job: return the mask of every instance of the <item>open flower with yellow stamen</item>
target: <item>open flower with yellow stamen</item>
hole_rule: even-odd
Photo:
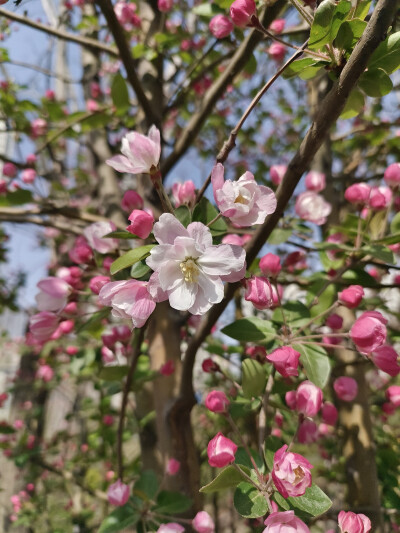
[[[193,222],[186,228],[171,214],[161,214],[159,221],[153,226],[153,234],[160,245],[153,248],[146,262],[154,271],[149,282],[148,289],[152,297],[157,301],[169,299],[170,305],[177,310],[188,311],[196,315],[204,314],[212,305],[221,301],[224,295],[223,286],[223,281],[238,281],[244,277],[246,267],[245,258],[245,252],[242,247],[228,244],[213,245],[211,232],[208,227],[199,222]]]

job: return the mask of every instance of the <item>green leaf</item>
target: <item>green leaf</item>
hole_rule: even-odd
[[[390,230],[392,234],[400,233],[400,212],[398,213],[396,213],[396,214],[393,218],[390,225]]]
[[[201,488],[199,492],[207,493],[211,493],[225,490],[230,488],[237,487],[238,484],[244,480],[243,476],[234,466],[228,466],[218,474],[216,478],[206,485]],[[242,467],[246,474],[250,474],[248,468]]]
[[[309,309],[300,301],[290,301],[283,304],[283,310],[284,316],[287,322],[293,326],[299,327],[307,323],[311,317]],[[272,316],[272,320],[282,325],[285,321],[282,314],[282,308],[280,307],[275,309]]]
[[[324,388],[328,381],[331,369],[330,362],[325,349],[314,344],[294,344],[293,349],[297,350],[301,355],[300,360],[306,372],[308,379],[320,388]]]
[[[364,31],[367,24],[364,20],[356,19],[351,20],[343,22],[339,30],[334,43],[337,48],[346,50],[351,51],[356,43],[362,35]]]
[[[294,230],[290,229],[282,229],[278,228],[274,230],[271,233],[270,237],[268,239],[268,243],[270,244],[277,245],[286,242],[291,236]]]
[[[11,434],[15,433],[15,429],[11,426],[6,423],[0,423],[0,434]]]
[[[306,58],[299,59],[293,62],[290,66],[286,68],[285,72],[283,74],[284,77],[288,79],[293,77],[297,75],[304,70],[314,65],[319,61],[310,57]]]
[[[249,317],[240,319],[225,327],[220,331],[230,337],[240,341],[259,342],[271,340],[275,334],[275,330],[270,322],[254,317]]]
[[[273,470],[273,460],[275,452],[283,446],[283,442],[279,438],[275,436],[270,436],[265,440],[264,447],[264,453],[266,462],[269,470]]]
[[[88,331],[97,330],[102,324],[103,319],[107,317],[110,312],[110,308],[107,307],[97,312],[93,313],[91,317],[78,328],[77,332],[79,333],[84,331]]]
[[[342,23],[346,20],[351,8],[351,2],[347,0],[341,0],[337,6],[333,0],[323,0],[323,1],[316,10],[310,33],[309,46],[310,49],[319,49],[326,44],[332,43],[336,36]]]
[[[383,234],[386,228],[386,213],[384,209],[375,213],[371,219],[369,225],[370,233],[373,240],[377,239],[379,236]]]
[[[253,464],[245,448],[243,447],[239,447],[235,455],[235,464],[239,465],[248,469],[249,469],[249,475],[254,468]],[[260,472],[265,472],[265,467],[263,459],[259,454],[259,453],[254,450],[250,450],[252,457]]]
[[[111,89],[111,97],[114,105],[117,109],[117,114],[121,114],[125,113],[130,106],[129,95],[127,85],[123,77],[119,72],[114,77],[112,82]]]
[[[2,207],[15,206],[24,204],[29,203],[33,201],[33,199],[31,191],[24,189],[19,189],[15,191],[7,193],[6,195],[0,195],[0,206]]]
[[[152,510],[157,513],[168,514],[177,514],[182,513],[186,511],[191,507],[192,503],[191,499],[185,495],[178,492],[161,491],[157,498],[157,502],[156,507]]]
[[[311,487],[307,488],[304,496],[292,497],[287,498],[287,500],[293,508],[309,514],[314,517],[319,516],[326,512],[332,506],[332,502],[329,498],[317,485],[313,484]]]
[[[354,14],[354,18],[358,18],[364,20],[368,14],[372,1],[373,0],[361,0],[357,6],[357,7]]]
[[[110,273],[114,275],[116,273],[122,270],[131,266],[137,262],[149,256],[151,250],[155,245],[151,243],[150,245],[146,245],[135,248],[120,257],[112,263],[110,269]]]
[[[181,205],[181,206],[174,210],[174,214],[184,227],[187,227],[191,222],[191,213],[188,207],[184,205]]]
[[[138,481],[134,484],[133,493],[137,496],[143,500],[154,500],[156,496],[159,489],[159,482],[155,473],[153,470],[145,470],[142,474]]]
[[[138,513],[129,505],[127,504],[117,508],[108,516],[104,519],[99,528],[98,533],[115,533],[123,530],[134,525],[138,522],[139,518]]]
[[[368,69],[360,78],[358,85],[368,96],[373,97],[380,97],[390,93],[393,88],[393,84],[390,78],[383,69],[377,68],[379,69]]]
[[[268,504],[264,495],[251,484],[247,482],[241,482],[238,486],[234,494],[234,506],[240,515],[247,518],[257,518],[265,515],[268,511]]]
[[[84,119],[80,122],[81,128],[81,132],[84,133],[94,130],[98,129],[102,129],[110,123],[110,114],[103,112],[94,112],[92,115]]]
[[[121,366],[110,366],[102,368],[99,374],[99,378],[105,381],[121,381],[127,375],[129,367],[126,365]]]
[[[201,222],[206,225],[214,219],[220,212],[214,207],[208,199],[203,197],[200,201],[195,207],[192,214],[192,220]],[[227,232],[227,227],[226,223],[223,218],[219,218],[215,223],[210,226],[210,229],[213,235],[218,235],[223,234]]]
[[[400,32],[397,32],[392,34],[382,43],[378,47],[372,55],[368,64],[368,70],[375,70],[379,68],[383,69],[389,75],[399,68],[400,64]]]
[[[131,277],[136,279],[141,278],[147,274],[151,269],[147,265],[144,260],[141,260],[136,263],[132,266],[131,271],[130,273]]]
[[[349,284],[356,284],[360,285],[364,287],[375,287],[377,284],[377,282],[374,277],[373,277],[361,268],[352,268],[342,274],[342,280],[349,282]]]
[[[358,89],[354,89],[350,94],[348,98],[345,106],[340,116],[341,119],[347,119],[352,118],[356,116],[360,113],[364,106],[365,101],[364,100],[364,96],[362,92]]]
[[[266,384],[266,380],[267,376],[264,367],[259,362],[253,359],[248,358],[243,361],[242,366],[242,382],[243,394],[245,398],[250,398],[255,397],[260,395],[264,392]]]
[[[393,252],[387,247],[383,245],[377,244],[365,246],[362,249],[363,252],[369,255],[371,255],[375,258],[386,263],[391,264],[395,263]]]
[[[102,238],[108,238],[127,239],[135,239],[135,236],[131,233],[127,231],[123,230],[117,230],[112,232],[111,232],[103,236]]]

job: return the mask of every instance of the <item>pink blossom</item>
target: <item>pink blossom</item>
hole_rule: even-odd
[[[369,354],[377,348],[385,343],[387,334],[386,325],[387,321],[379,311],[366,311],[357,319],[350,330],[349,335],[360,353],[365,354]]]
[[[400,405],[400,386],[395,385],[391,385],[393,386],[388,387],[385,394],[388,401],[392,403],[395,407],[399,407]]]
[[[316,192],[321,192],[326,186],[326,177],[323,173],[316,171],[310,171],[305,178],[305,185],[308,190]]]
[[[236,0],[231,4],[230,11],[230,15],[233,22],[236,26],[240,27],[244,27],[251,24],[251,20],[254,15],[256,15],[256,5],[254,0]]]
[[[29,154],[26,158],[26,163],[30,165],[34,165],[36,163],[37,159],[37,158],[36,154]]]
[[[267,354],[266,349],[262,346],[248,346],[245,351],[246,355],[260,362],[265,362],[265,361]]]
[[[216,413],[226,413],[228,409],[230,402],[225,393],[222,391],[215,390],[208,393],[205,399],[205,407],[210,411]]]
[[[3,175],[10,178],[14,178],[16,176],[17,172],[18,171],[16,166],[11,162],[5,162],[3,165],[3,170],[2,168]]]
[[[201,511],[197,513],[192,522],[193,527],[196,532],[201,533],[214,533],[215,527],[213,520],[208,513],[204,511]]]
[[[330,204],[325,201],[323,197],[312,191],[307,191],[302,193],[297,197],[295,205],[295,211],[299,217],[307,221],[320,225],[325,224],[327,218],[331,212],[332,208]]]
[[[36,118],[38,119],[34,119],[31,123],[31,134],[33,138],[36,138],[45,135],[47,130],[47,123],[45,119],[41,118]]]
[[[322,390],[310,381],[304,381],[298,386],[296,394],[296,407],[297,411],[303,414],[308,417],[312,417],[316,415],[320,409],[322,405],[323,395]]]
[[[285,19],[276,19],[270,24],[269,29],[272,31],[277,34],[280,34],[284,30],[286,22]]]
[[[361,285],[351,285],[338,294],[339,302],[351,309],[357,308],[360,304],[364,295],[364,291]]]
[[[14,429],[18,430],[23,428],[25,427],[25,423],[20,419],[18,419],[14,421],[13,425]]]
[[[88,244],[86,240],[83,236],[78,236],[72,248],[69,252],[69,258],[75,263],[79,264],[83,263],[84,264],[90,262],[93,256],[93,253],[91,248]]]
[[[173,0],[158,0],[158,7],[159,11],[164,12],[168,12],[172,9],[173,5]]]
[[[369,533],[372,527],[371,522],[368,517],[363,514],[358,514],[351,512],[340,511],[338,518],[338,522],[340,530],[340,533]]]
[[[224,180],[224,166],[219,163],[213,168],[211,178],[215,201],[222,214],[230,219],[230,221],[240,227],[251,226],[255,224],[262,224],[267,216],[275,211],[277,203],[274,192],[269,188],[255,182],[253,174],[246,172],[236,181]]]
[[[210,358],[207,358],[203,360],[202,365],[202,370],[207,373],[213,373],[219,371],[220,368],[219,365]]]
[[[107,497],[110,504],[116,506],[121,506],[125,505],[128,501],[130,496],[130,491],[129,486],[123,483],[118,479],[116,483],[110,485],[107,491]]]
[[[118,155],[106,160],[106,163],[119,172],[126,172],[134,174],[139,174],[144,173],[151,174],[157,171],[158,166],[161,153],[160,132],[154,125],[150,129],[147,136],[134,132],[128,133],[122,140],[122,144],[121,151],[123,155]]]
[[[99,83],[95,82],[91,82],[90,85],[90,94],[93,99],[97,99],[102,95],[102,91],[100,86]]]
[[[273,302],[272,295],[272,287],[268,279],[264,277],[254,275],[249,278],[245,280],[245,300],[253,303],[255,308],[261,310],[266,309],[271,307]]]
[[[343,401],[348,402],[353,401],[356,397],[358,393],[358,385],[355,379],[345,376],[343,376],[336,379],[333,384],[333,387],[338,398]]]
[[[268,253],[261,258],[259,263],[259,267],[263,275],[269,277],[277,277],[280,272],[282,267],[281,265],[279,256],[272,253]]]
[[[272,165],[270,168],[270,176],[271,180],[274,184],[278,186],[282,181],[285,174],[287,170],[287,166],[285,165]]]
[[[75,324],[73,320],[64,320],[60,322],[59,326],[59,330],[60,330],[62,334],[67,334],[72,332],[75,326]]]
[[[214,467],[221,468],[230,464],[235,460],[235,454],[238,448],[236,444],[228,438],[224,437],[224,436],[220,431],[208,444],[207,449],[208,461],[210,466]]]
[[[113,316],[121,318],[131,318],[134,326],[138,328],[142,327],[154,310],[156,305],[149,293],[147,289],[147,282],[134,280],[129,280],[110,282],[102,287],[99,294],[99,302],[105,306],[111,306]]]
[[[384,173],[384,179],[388,185],[395,188],[396,186],[397,188],[400,183],[400,163],[393,163],[387,167]]]
[[[35,169],[31,168],[27,168],[23,170],[21,174],[21,180],[26,184],[31,184],[35,181],[37,174]]]
[[[132,190],[127,190],[124,194],[123,198],[121,202],[121,208],[126,211],[130,213],[135,209],[142,209],[144,204],[143,199],[136,191]]]
[[[296,402],[297,392],[292,390],[287,392],[286,391],[285,398],[286,403],[290,409],[295,410],[297,401]]]
[[[114,251],[118,246],[118,240],[113,238],[104,238],[104,236],[116,230],[117,229],[114,223],[110,221],[101,221],[92,224],[86,228],[85,228],[83,233],[92,249],[102,254],[105,254]]]
[[[175,371],[175,364],[173,360],[168,360],[161,366],[159,371],[161,375],[165,376],[169,376],[173,374]]]
[[[110,282],[110,277],[101,275],[97,275],[90,279],[89,283],[89,287],[92,292],[97,295],[98,295],[100,291],[103,286]]]
[[[179,461],[174,458],[170,458],[167,463],[166,469],[166,473],[169,475],[173,476],[177,474],[179,472],[181,464]]]
[[[371,209],[378,210],[386,209],[389,206],[392,199],[392,193],[390,188],[383,186],[377,187],[372,187],[370,193],[368,204]]]
[[[383,345],[373,350],[369,357],[371,360],[379,369],[393,377],[397,376],[400,372],[400,365],[398,361],[398,355],[394,348],[388,345]]]
[[[223,281],[237,281],[244,276],[246,266],[245,261],[245,251],[240,247],[232,245],[221,245],[213,246],[211,233],[208,227],[199,222],[192,222],[186,229],[172,214],[164,213],[153,227],[153,233],[160,246],[153,247],[146,262],[154,271],[149,282],[149,290],[153,297],[159,301],[168,298],[171,306],[178,310],[187,310],[196,315],[204,314],[213,304],[221,301],[224,295],[223,286]]]
[[[36,379],[40,379],[46,383],[52,380],[54,376],[54,370],[48,365],[40,365],[35,375]]]
[[[194,204],[196,198],[195,187],[194,183],[190,180],[183,183],[177,183],[173,184],[172,189],[172,193],[174,200],[176,208],[182,205],[190,205]]]
[[[53,313],[45,311],[44,311],[32,316],[29,321],[29,327],[30,331],[36,340],[41,341],[39,342],[47,341],[56,330],[58,326],[58,317]]]
[[[306,419],[300,424],[297,435],[298,442],[302,444],[309,444],[313,443],[317,441],[319,437],[319,431],[317,426],[314,421]]]
[[[279,62],[280,62],[284,59],[286,52],[286,47],[282,44],[278,42],[275,42],[271,44],[271,45],[267,50],[268,54],[275,60]]]
[[[322,420],[327,424],[333,426],[335,426],[338,418],[338,412],[335,406],[330,402],[324,402],[321,413],[322,417]]]
[[[102,421],[104,425],[108,426],[112,426],[114,422],[114,417],[111,415],[107,414],[103,416]]]
[[[49,311],[58,312],[64,308],[67,302],[68,297],[72,290],[71,286],[63,280],[57,277],[49,277],[41,280],[36,286],[41,290],[35,297],[39,311]]]
[[[211,19],[209,26],[210,31],[215,38],[221,39],[227,37],[233,30],[234,26],[231,20],[226,15],[218,14]]]
[[[265,357],[268,361],[272,362],[275,368],[281,375],[285,377],[294,376],[298,376],[298,368],[300,353],[295,350],[289,346],[283,346],[276,349]]]
[[[184,527],[177,523],[167,523],[165,524],[161,524],[156,533],[181,533],[185,531]]]
[[[133,27],[140,27],[140,18],[135,14],[136,8],[136,4],[132,3],[127,3],[122,0],[115,3],[114,10],[116,15],[119,22],[125,29],[129,31]]]
[[[367,183],[361,182],[360,183],[356,183],[352,185],[347,188],[344,195],[346,200],[353,204],[357,205],[362,206],[367,204],[369,199],[371,188]]]
[[[267,527],[263,531],[262,533],[310,533],[309,528],[300,519],[295,516],[294,511],[287,511],[283,512],[275,512],[270,514],[264,523]]]
[[[340,316],[336,314],[332,314],[327,318],[326,322],[326,326],[330,327],[333,330],[339,330],[342,328],[343,324],[343,318]]]
[[[53,90],[49,89],[48,88],[45,92],[45,99],[52,101],[56,100],[55,99],[55,92]]]
[[[284,444],[274,455],[274,463],[272,473],[272,477],[275,485],[280,494],[285,498],[293,496],[294,497],[304,495],[307,488],[312,485],[312,478],[310,470],[313,466],[302,456],[298,454],[286,451],[288,446]]]
[[[127,219],[130,221],[130,225],[126,229],[131,233],[137,236],[142,239],[146,239],[149,235],[151,233],[154,222],[154,218],[153,214],[143,210],[134,209]]]

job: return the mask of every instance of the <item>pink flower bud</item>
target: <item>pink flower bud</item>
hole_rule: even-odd
[[[32,483],[28,483],[26,487],[27,491],[32,492],[34,491],[35,487],[36,486]]]
[[[371,522],[368,517],[363,514],[358,514],[351,512],[340,511],[338,518],[338,522],[340,530],[340,533],[369,533],[372,527]]]
[[[310,533],[309,529],[304,522],[302,522],[299,518],[295,516],[294,511],[287,511],[283,512],[274,512],[270,514],[264,523],[267,527],[263,531],[262,533]]]
[[[167,463],[166,469],[166,473],[169,475],[173,476],[177,474],[180,469],[181,463],[177,460],[174,458],[170,458]]]
[[[17,172],[17,168],[13,163],[9,162],[5,162],[3,166],[3,175],[10,178],[14,178],[16,176]]]
[[[351,285],[338,294],[339,302],[351,309],[357,308],[360,304],[364,295],[364,291],[361,285]]]
[[[277,277],[280,272],[282,267],[281,265],[279,256],[272,253],[268,253],[261,258],[259,263],[259,267],[263,275],[267,277]]]
[[[36,286],[41,290],[36,296],[37,307],[41,311],[52,311],[57,312],[64,308],[67,302],[67,299],[72,289],[70,285],[62,279],[55,277],[49,277],[41,280]]]
[[[41,367],[40,365],[35,375],[36,379],[41,379],[42,381],[46,383],[52,380],[54,376],[54,372],[52,368],[48,365],[42,365]]]
[[[272,165],[270,168],[270,177],[272,182],[277,186],[281,183],[285,174],[287,170],[287,166],[285,165]]]
[[[72,332],[75,326],[75,325],[74,321],[69,319],[70,320],[65,320],[61,322],[60,321],[59,328],[63,334],[68,334]]]
[[[276,19],[270,24],[269,29],[275,33],[276,34],[280,34],[284,30],[286,22],[285,19]]]
[[[97,99],[101,96],[102,92],[100,85],[96,82],[91,82],[90,85],[90,94],[93,99]]]
[[[32,165],[34,165],[35,164],[37,160],[37,156],[34,154],[29,154],[26,158],[26,163]]]
[[[34,182],[36,178],[37,174],[35,169],[31,168],[27,168],[23,170],[21,174],[21,180],[26,184],[30,184]]]
[[[195,187],[194,183],[190,180],[183,183],[177,183],[173,184],[172,189],[172,193],[175,203],[175,207],[179,207],[181,205],[190,205],[194,203],[196,198]]]
[[[143,210],[133,210],[128,218],[131,223],[126,229],[131,233],[145,240],[148,237],[152,230],[154,222],[154,217],[152,213],[149,213]]]
[[[330,327],[333,330],[339,330],[342,328],[343,324],[343,318],[340,316],[336,314],[332,314],[327,318],[326,322],[326,326]]]
[[[66,347],[66,353],[71,356],[72,356],[76,355],[79,351],[79,348],[77,346],[73,346],[71,345]]]
[[[323,421],[327,424],[333,426],[335,426],[338,418],[338,412],[336,408],[333,404],[329,402],[325,402],[322,407],[322,411],[321,412]]]
[[[161,366],[159,371],[161,375],[165,376],[169,376],[173,374],[175,371],[175,365],[173,360],[169,360]]]
[[[319,437],[319,431],[317,426],[314,421],[306,419],[300,424],[297,435],[297,439],[299,443],[304,444],[311,444],[317,441]]]
[[[132,190],[127,190],[124,194],[123,198],[121,202],[121,207],[124,211],[131,212],[135,209],[142,209],[144,204],[142,198],[136,191]]]
[[[305,185],[308,190],[316,192],[321,192],[324,188],[325,190],[326,183],[326,179],[325,174],[315,171],[311,171],[306,175],[305,180]]]
[[[114,422],[114,417],[111,415],[104,415],[102,419],[103,424],[107,426],[112,426]]]
[[[97,275],[90,279],[89,283],[89,287],[90,289],[93,293],[98,295],[102,287],[106,284],[110,282],[110,277],[101,275]]]
[[[92,224],[86,228],[83,233],[92,249],[102,254],[108,253],[114,250],[118,247],[118,240],[116,239],[104,237],[106,235],[116,230],[117,229],[114,223],[110,221],[98,222]]]
[[[371,189],[369,185],[365,183],[361,182],[362,183],[357,183],[352,185],[347,188],[344,195],[346,200],[353,204],[360,205],[358,206],[363,206],[367,204],[369,199]]]
[[[343,401],[348,402],[353,401],[356,397],[358,393],[358,385],[355,379],[345,376],[343,376],[336,379],[333,384],[333,387],[338,398]]]
[[[393,386],[388,387],[385,394],[388,401],[392,403],[395,407],[400,407],[400,386],[395,385],[391,385]]]
[[[219,365],[210,358],[207,358],[203,360],[202,365],[202,370],[207,373],[213,373],[219,371],[220,368]]]
[[[36,118],[38,119],[34,119],[31,123],[31,134],[33,138],[36,138],[45,135],[47,130],[47,124],[46,120],[41,118]]]
[[[32,316],[29,321],[29,329],[32,334],[37,340],[42,342],[47,341],[56,330],[58,326],[59,318],[53,313],[44,311]]]
[[[285,395],[285,399],[286,403],[290,409],[294,410],[296,409],[297,399],[296,401],[297,393],[296,391],[288,391]]]
[[[235,459],[235,454],[238,448],[236,444],[228,438],[224,437],[220,431],[208,444],[207,449],[208,461],[210,466],[220,468],[224,467],[232,463]]]
[[[313,466],[302,456],[298,454],[286,451],[288,446],[284,445],[274,454],[274,458],[272,476],[275,485],[280,494],[285,498],[293,496],[294,497],[300,496],[305,494],[306,489],[312,485],[311,469]]]
[[[158,7],[159,11],[164,12],[168,12],[172,9],[173,5],[173,0],[158,0]]]
[[[307,221],[320,225],[325,223],[332,209],[331,205],[325,201],[323,197],[312,191],[307,191],[302,193],[297,197],[295,205],[295,211],[299,217]]]
[[[282,44],[278,42],[275,42],[271,44],[271,45],[267,50],[268,53],[275,61],[280,62],[284,59],[286,52],[286,47]]]
[[[212,18],[209,24],[209,28],[213,36],[220,39],[227,37],[233,30],[234,26],[231,20],[227,16],[219,14]]]
[[[298,368],[300,353],[295,350],[289,346],[283,346],[276,349],[268,355],[267,354],[266,359],[272,363],[277,371],[284,377],[294,376],[298,376]]]
[[[400,365],[398,362],[398,355],[396,351],[392,347],[387,345],[383,345],[375,349],[369,356],[372,361],[379,369],[393,377],[397,376],[400,372]]]
[[[370,193],[368,204],[371,209],[378,210],[386,209],[389,206],[392,199],[392,191],[387,187],[381,186],[379,187],[372,187]]]
[[[123,483],[119,478],[117,482],[109,486],[107,493],[108,500],[111,505],[118,506],[122,506],[126,504],[129,500],[130,492],[129,486]]]
[[[214,533],[215,527],[213,520],[208,513],[204,511],[201,511],[197,513],[192,522],[193,527],[196,532],[201,533]]]
[[[270,283],[268,279],[264,277],[256,276],[250,276],[252,277],[245,280],[245,300],[253,303],[254,307],[260,310],[270,308],[273,302],[272,297],[272,288]]]
[[[393,163],[387,167],[384,173],[384,179],[389,186],[393,187],[397,187],[400,183],[400,163]]]
[[[223,391],[217,391],[215,390],[208,393],[205,399],[205,404],[206,408],[212,412],[217,413],[226,413],[228,409],[230,402],[226,395]]]
[[[92,250],[83,236],[79,236],[75,241],[73,248],[70,250],[68,255],[72,262],[79,264],[83,263],[84,264],[89,263],[93,256]]]
[[[256,13],[256,5],[254,0],[236,0],[231,4],[230,11],[230,15],[233,22],[236,26],[240,27],[244,27],[251,24],[251,19]]]
[[[316,415],[320,409],[322,405],[323,395],[321,389],[315,385],[310,381],[303,381],[297,389],[296,398],[296,407],[297,411],[303,414],[308,417],[312,417]]]
[[[161,524],[156,533],[182,533],[186,530],[185,529],[184,527],[177,523],[167,523],[165,524]]]
[[[349,335],[360,353],[365,354],[369,354],[377,348],[385,343],[387,334],[386,325],[387,321],[379,311],[367,311],[362,314],[355,322],[350,330]]]

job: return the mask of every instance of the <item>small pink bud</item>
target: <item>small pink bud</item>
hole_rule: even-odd
[[[208,513],[204,511],[199,511],[193,519],[192,523],[194,530],[198,533],[214,533],[215,527],[213,520]]]
[[[103,424],[107,426],[112,426],[114,422],[114,417],[111,415],[104,415],[102,419]]]
[[[251,24],[251,18],[255,15],[257,10],[256,5],[254,0],[236,0],[231,4],[230,11],[230,15],[232,20],[235,25],[242,28],[246,26]]]
[[[316,415],[320,409],[322,405],[323,394],[321,389],[315,385],[310,381],[303,381],[297,389],[296,398],[296,407],[297,411],[303,414],[308,417],[312,417]]]
[[[284,30],[286,22],[285,19],[276,19],[270,24],[269,29],[272,31],[277,34],[280,34]]]
[[[106,284],[110,282],[110,277],[101,275],[94,277],[90,279],[89,283],[89,287],[90,289],[93,293],[98,295],[102,287]]]
[[[367,311],[362,314],[355,322],[350,330],[349,335],[360,353],[365,354],[369,354],[377,348],[385,343],[387,334],[386,325],[387,321],[379,311]]]
[[[312,191],[307,191],[300,194],[299,195],[296,200],[295,207],[296,214],[301,218],[305,220],[320,225],[324,225],[332,209],[331,205],[320,195]]]
[[[284,59],[286,52],[286,47],[282,44],[278,42],[273,42],[267,51],[268,53],[275,61],[280,62]]]
[[[225,15],[220,14],[215,16],[211,19],[209,24],[209,28],[213,36],[220,39],[227,37],[233,30],[234,26],[231,20]]]
[[[134,190],[127,190],[124,194],[123,198],[121,202],[121,207],[124,211],[131,212],[136,209],[142,209],[144,204],[142,197]]]
[[[224,467],[232,463],[235,459],[235,454],[237,450],[237,446],[234,442],[224,436],[220,431],[209,443],[207,447],[208,463],[209,461],[210,466],[220,468]]]
[[[395,385],[391,385],[393,386],[388,387],[385,394],[388,401],[392,403],[395,407],[400,407],[400,386]]]
[[[295,350],[289,346],[283,346],[276,349],[268,355],[266,357],[267,360],[273,364],[275,368],[281,375],[285,377],[294,376],[298,376],[298,368],[300,353]]]
[[[343,318],[337,314],[333,314],[328,317],[325,324],[333,330],[339,330],[342,328],[343,324]]]
[[[31,134],[33,138],[36,138],[45,135],[47,130],[47,123],[45,119],[41,118],[36,118],[38,119],[34,119],[31,123]]]
[[[353,204],[357,205],[362,206],[367,204],[369,199],[371,189],[369,185],[365,183],[361,182],[362,183],[357,183],[352,185],[347,188],[344,195],[346,200]]]
[[[319,437],[319,431],[317,426],[314,421],[306,419],[300,424],[299,429],[297,435],[297,439],[299,443],[304,444],[311,444],[317,441]]]
[[[3,175],[10,178],[14,178],[16,176],[17,172],[17,168],[13,163],[9,162],[5,162],[3,166]]]
[[[285,165],[272,165],[270,168],[270,176],[271,180],[274,184],[278,186],[282,181],[285,174],[287,170],[287,166]]]
[[[360,304],[364,295],[364,291],[361,285],[351,285],[338,294],[339,302],[351,309],[357,308]]]
[[[166,469],[166,473],[169,475],[173,476],[177,474],[179,472],[181,464],[179,461],[174,458],[170,458],[167,463]]]
[[[26,184],[30,184],[34,182],[36,178],[37,174],[34,168],[27,168],[23,170],[21,174],[21,180]]]
[[[384,179],[389,186],[394,187],[398,187],[400,183],[400,163],[393,163],[387,167],[384,173]]]
[[[154,222],[154,217],[152,213],[149,213],[143,210],[133,210],[128,219],[132,223],[126,229],[131,233],[145,240],[148,237],[152,230]]]
[[[358,514],[351,512],[340,511],[338,518],[338,522],[340,530],[340,533],[369,533],[372,527],[371,522],[368,517],[363,514]]]
[[[281,265],[279,256],[272,253],[268,253],[260,259],[259,267],[263,275],[267,277],[276,277],[280,272],[282,267]]]
[[[207,373],[213,373],[219,371],[220,368],[219,365],[210,358],[207,358],[203,360],[202,365],[202,370]]]
[[[107,471],[105,475],[106,481],[108,481],[108,482],[113,480],[115,476],[115,472],[111,470],[109,471]]]
[[[355,379],[345,376],[343,376],[336,379],[333,384],[333,387],[338,398],[343,401],[348,402],[353,401],[356,397],[358,393],[358,385]]]
[[[196,198],[195,187],[194,183],[190,180],[183,183],[177,183],[173,184],[172,189],[172,193],[175,203],[175,207],[179,207],[181,205],[189,205],[194,204]]]
[[[388,345],[384,345],[375,349],[369,356],[372,361],[375,365],[379,369],[393,377],[397,376],[400,372],[400,365],[398,361],[398,355],[394,348]]]
[[[322,407],[322,411],[321,412],[322,416],[322,420],[327,424],[333,426],[335,426],[338,418],[338,412],[336,408],[333,404],[329,402],[325,402]]]
[[[272,288],[270,283],[267,278],[253,275],[249,278],[245,280],[245,300],[253,303],[254,307],[260,310],[270,308],[273,302],[272,297]]]
[[[175,371],[175,364],[173,360],[169,360],[161,366],[159,371],[161,375],[165,376],[169,376],[173,374]]]
[[[107,494],[108,500],[111,505],[118,506],[122,506],[126,504],[129,500],[130,492],[129,486],[121,482],[119,479],[117,482],[111,485],[108,489]]]
[[[306,175],[305,180],[305,185],[308,190],[316,192],[321,192],[324,188],[325,190],[326,183],[326,179],[325,174],[315,171],[311,171]]]
[[[173,0],[158,0],[158,7],[159,11],[164,12],[168,12],[172,9],[173,5]]]
[[[215,390],[208,393],[205,399],[205,404],[206,408],[212,412],[217,413],[226,413],[229,406],[230,402],[226,395],[223,391],[217,391]]]

